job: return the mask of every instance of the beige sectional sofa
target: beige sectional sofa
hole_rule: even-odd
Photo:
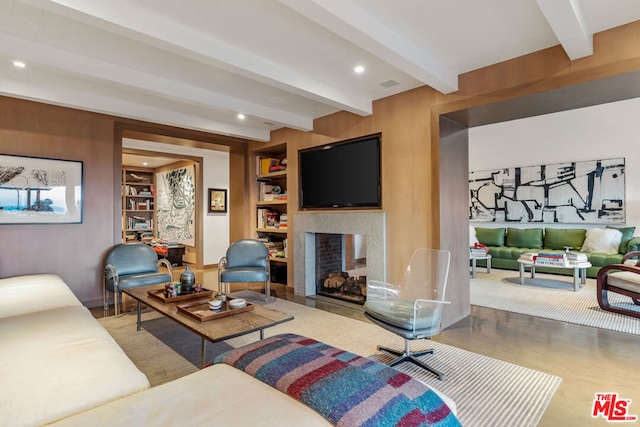
[[[25,426],[42,425],[149,388],[148,379],[136,367],[108,333],[74,295],[59,276],[42,274],[0,279],[0,426]]]
[[[103,425],[167,425],[302,426],[331,426],[327,420],[310,408],[240,370],[224,364],[217,364],[163,385],[151,388],[148,381],[107,332],[73,294],[61,278],[55,275],[40,274],[0,279],[0,426],[32,426],[47,425],[70,426]],[[454,413],[456,404],[448,397],[438,393]]]

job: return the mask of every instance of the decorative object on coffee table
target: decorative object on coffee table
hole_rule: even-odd
[[[181,294],[179,290],[180,285],[176,283],[172,285],[174,285],[176,292],[175,296],[171,297],[167,297],[164,289],[154,289],[148,291],[149,296],[154,298],[165,303],[170,303],[190,300],[195,299],[200,299],[206,297],[211,297],[213,294],[213,290],[203,288],[199,291],[195,292],[193,287],[191,293],[185,293]]]
[[[181,292],[185,294],[191,293],[192,287],[195,283],[195,274],[190,269],[187,263],[185,270],[181,273],[180,277],[180,281],[182,288]]]

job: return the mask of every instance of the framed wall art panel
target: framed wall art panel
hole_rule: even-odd
[[[562,223],[571,224],[621,224],[626,222],[625,205],[625,158],[607,159],[547,164],[538,166],[512,167],[469,173],[470,199],[469,220],[479,222]]]
[[[195,166],[188,166],[167,171],[156,174],[157,208],[156,212],[157,220],[157,237],[164,240],[176,242],[188,246],[195,246]]]
[[[227,213],[227,189],[213,189],[209,188],[209,206],[208,213]]]
[[[81,161],[64,160],[8,155],[0,155],[0,224],[21,224],[82,223],[83,165]]]

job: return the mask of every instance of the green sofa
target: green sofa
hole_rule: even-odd
[[[519,270],[517,261],[521,254],[527,252],[564,252],[566,247],[571,247],[573,252],[581,252],[587,233],[587,229],[529,228],[489,228],[473,227],[478,242],[487,246],[492,257],[491,262],[492,267],[511,270]],[[616,229],[622,233],[622,237],[616,253],[585,252],[592,266],[587,269],[587,277],[595,278],[600,268],[607,265],[621,263],[624,255],[628,252],[640,250],[640,237],[634,237],[635,227],[615,227],[607,226],[606,229]],[[569,275],[573,274],[573,270],[536,267],[537,272]],[[486,261],[477,259],[477,266],[486,266]]]

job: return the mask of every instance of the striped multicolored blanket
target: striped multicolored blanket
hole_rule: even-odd
[[[291,396],[315,410],[336,426],[460,426],[459,421],[437,394],[419,381],[384,364],[330,346],[321,342],[294,334],[283,334],[226,352],[216,357],[213,363],[225,363],[244,371],[265,383]]]

